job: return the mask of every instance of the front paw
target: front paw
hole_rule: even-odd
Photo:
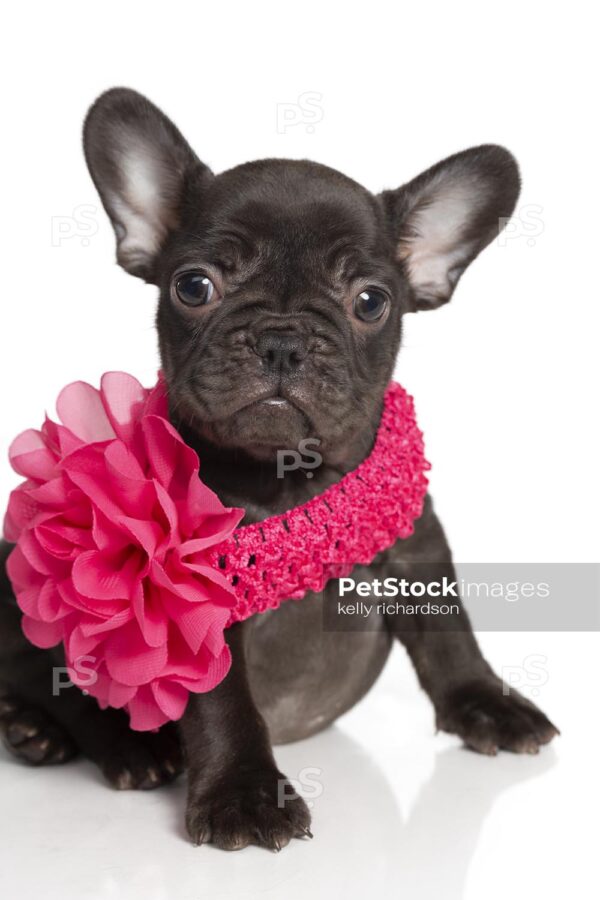
[[[450,691],[436,711],[436,724],[439,729],[459,735],[470,749],[489,755],[495,755],[499,749],[520,753],[537,754],[541,745],[548,743],[560,732],[534,704],[496,678],[482,678],[464,684]]]
[[[0,734],[7,749],[20,760],[34,766],[65,763],[75,756],[78,751],[76,744],[61,724],[55,720],[42,709],[29,704],[16,697],[4,695],[0,697]]]
[[[309,827],[311,819],[307,806],[285,777],[274,768],[265,769],[232,772],[205,793],[197,794],[192,788],[188,802],[186,821],[187,830],[193,842],[198,845],[209,842],[224,850],[237,850],[253,844],[278,851],[288,844],[292,838],[312,837]]]
[[[119,790],[150,790],[169,783],[181,774],[183,767],[181,748],[177,732],[169,722],[156,732],[136,732],[128,730],[115,738],[96,759],[109,783]]]

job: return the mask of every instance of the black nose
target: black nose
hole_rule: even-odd
[[[260,356],[267,371],[272,374],[292,374],[298,369],[307,355],[307,349],[303,337],[295,332],[272,330],[267,330],[260,335],[254,348],[256,353]]]

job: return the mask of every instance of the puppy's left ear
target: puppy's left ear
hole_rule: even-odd
[[[397,190],[385,191],[380,195],[396,248],[396,258],[407,276],[412,288],[411,311],[437,308],[449,300],[460,277],[466,268],[502,229],[513,212],[520,191],[520,179],[516,162],[508,151],[497,145],[483,145],[454,155],[437,164]]]

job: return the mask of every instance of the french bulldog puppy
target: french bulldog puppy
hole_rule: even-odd
[[[218,175],[201,162],[169,119],[149,101],[131,90],[114,88],[95,101],[85,122],[84,145],[88,166],[116,234],[118,263],[128,272],[159,287],[157,329],[172,421],[202,460],[202,478],[226,504],[246,508],[246,524],[288,510],[338,481],[370,453],[400,343],[404,315],[448,303],[464,270],[495,236],[513,210],[519,193],[519,174],[513,157],[500,146],[479,146],[445,159],[400,188],[374,195],[341,173],[314,162],[271,159],[244,164]],[[507,692],[483,657],[465,617],[390,615],[351,630],[323,629],[324,613],[340,599],[335,581],[325,591],[238,624],[227,632],[234,662],[226,679],[208,695],[191,695],[184,719],[155,733],[132,733],[123,712],[101,709],[76,688],[52,694],[52,668],[62,663],[60,652],[33,648],[20,633],[20,615],[2,565],[11,548],[5,541],[1,549],[0,679],[5,689],[0,715],[5,744],[19,758],[35,765],[64,762],[80,751],[96,762],[115,788],[153,788],[175,777],[186,766],[188,774],[187,828],[192,841],[236,850],[251,843],[278,850],[295,837],[310,835],[309,810],[276,766],[270,745],[304,738],[324,728],[363,697],[380,674],[395,638],[404,644],[433,706],[438,728],[459,735],[467,746],[480,752],[535,752],[558,732],[544,714],[514,690]],[[422,580],[455,577],[448,544],[429,497],[413,534],[355,573],[357,580],[396,575]],[[301,467],[277,478],[277,451],[295,448],[306,438],[317,439],[321,462],[309,480]]]

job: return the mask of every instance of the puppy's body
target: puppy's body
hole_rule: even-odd
[[[267,724],[272,741],[277,744],[301,739],[319,731],[355,705],[372,687],[385,665],[392,646],[394,625],[374,609],[367,619],[356,619],[354,626],[345,619],[344,630],[336,630],[334,611],[339,600],[336,582],[328,584],[322,595],[309,595],[300,603],[289,602],[277,610],[252,619],[249,624],[247,660],[250,685],[258,706]],[[442,564],[447,572],[452,571],[447,545],[429,499],[413,538],[401,541],[377,559],[372,567],[356,567],[352,577],[362,582],[400,575],[410,578],[412,570],[422,580],[424,559]],[[344,603],[353,604],[361,598],[348,592],[344,597]],[[440,675],[450,684],[454,673],[450,671]],[[273,652],[275,647],[286,647],[286,653]],[[400,631],[401,623],[395,622],[395,630]]]
[[[497,233],[516,202],[520,183],[513,158],[500,147],[481,147],[450,157],[401,188],[375,196],[333,169],[303,161],[268,160],[244,165],[216,177],[194,154],[172,123],[148,101],[131,91],[115,90],[100,97],[87,118],[84,140],[87,162],[115,230],[120,265],[159,287],[157,325],[172,422],[202,459],[201,477],[227,505],[244,506],[248,523],[293,508],[336,482],[365,458],[373,444],[385,392],[400,344],[403,314],[447,303],[464,269]],[[65,761],[79,750],[95,760],[116,787],[154,787],[181,771],[183,747],[189,778],[187,825],[191,838],[234,850],[251,842],[276,848],[308,832],[309,811],[275,766],[270,743],[299,739],[323,728],[365,695],[385,664],[394,636],[404,644],[435,709],[437,724],[481,752],[534,752],[557,732],[543,714],[514,691],[507,692],[483,658],[464,615],[439,617],[398,614],[358,622],[353,631],[323,627],[338,599],[336,586],[228,629],[233,666],[224,681],[206,695],[191,695],[182,722],[153,734],[134,734],[121,711],[100,711],[95,701],[75,689],[52,693],[52,667],[62,664],[60,650],[41,651],[28,644],[20,631],[20,613],[3,573],[0,588],[0,680],[9,691],[0,704],[0,725],[8,747],[20,758],[36,764]],[[410,539],[401,541],[356,575],[358,581],[397,575],[420,581],[455,577],[448,545],[429,499]],[[277,453],[298,448],[308,438],[317,441],[320,462],[309,480],[302,468],[278,476]],[[0,563],[11,547],[1,544]]]

